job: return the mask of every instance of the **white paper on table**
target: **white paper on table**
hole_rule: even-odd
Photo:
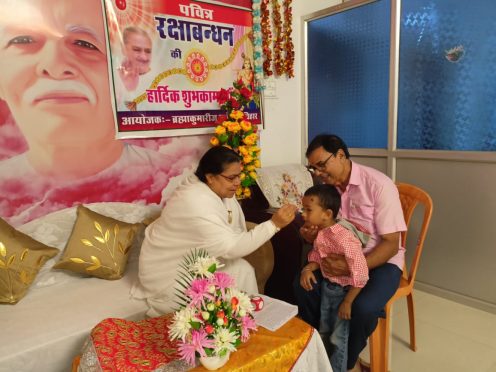
[[[286,323],[298,313],[298,307],[283,301],[266,296],[260,295],[263,299],[264,303],[262,310],[254,312],[254,317],[257,324],[266,328],[271,331],[275,331]]]

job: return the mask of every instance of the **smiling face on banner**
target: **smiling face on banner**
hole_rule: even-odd
[[[83,203],[106,202],[133,202],[151,204],[161,204],[162,191],[173,177],[181,174],[185,168],[194,165],[207,146],[208,139],[203,137],[138,139],[125,141],[116,139],[114,116],[110,95],[107,54],[101,0],[0,0],[0,195],[0,216],[16,226],[55,211]]]

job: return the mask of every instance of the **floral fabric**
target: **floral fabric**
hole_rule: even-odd
[[[176,343],[169,339],[167,331],[171,316],[170,315],[135,322],[114,318],[105,319],[96,326],[91,333],[92,343],[99,362],[93,365],[99,365],[102,371],[164,371],[166,366],[178,359]],[[83,353],[82,360],[87,361],[88,356]],[[173,364],[178,367],[177,363]]]
[[[261,190],[272,208],[279,208],[284,204],[289,203],[297,205],[300,210],[302,207],[301,200],[305,191],[314,184],[311,176],[304,166],[297,164],[289,164],[281,166],[265,167],[257,170],[257,182]]]

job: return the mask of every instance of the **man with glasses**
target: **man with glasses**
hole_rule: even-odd
[[[309,164],[306,168],[325,183],[335,186],[341,195],[342,203],[340,217],[356,223],[365,228],[370,233],[371,238],[363,250],[366,257],[370,279],[353,303],[350,324],[350,331],[348,343],[348,370],[359,371],[358,358],[360,353],[367,344],[367,339],[374,330],[386,304],[398,287],[404,263],[404,247],[400,247],[400,234],[407,230],[397,188],[390,178],[379,171],[351,161],[348,149],[343,140],[336,135],[322,134],[314,138],[308,147],[306,154]],[[317,329],[320,319],[320,285],[323,277],[318,270],[314,274],[318,280],[311,291],[307,291],[300,286],[299,281],[295,281],[295,293],[298,303],[300,316]],[[331,276],[349,275],[348,266],[343,256],[332,254],[322,261],[323,270]],[[299,231],[308,242],[313,242],[317,233],[317,227],[305,225]]]

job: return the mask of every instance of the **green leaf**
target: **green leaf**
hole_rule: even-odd
[[[214,273],[216,270],[216,265],[215,263],[211,265],[208,269],[208,270],[210,273]]]
[[[232,147],[239,147],[240,141],[240,137],[237,135],[235,135],[232,140]]]
[[[191,325],[194,330],[196,330],[200,329],[201,325],[201,323],[197,322],[192,322],[194,321],[190,322]]]
[[[229,137],[227,133],[225,133],[223,134],[218,136],[219,141],[221,144],[225,144],[228,141]]]

